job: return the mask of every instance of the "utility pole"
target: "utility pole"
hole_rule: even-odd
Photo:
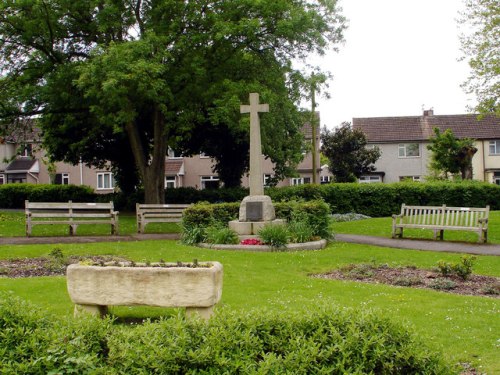
[[[312,132],[312,168],[313,172],[312,177],[312,184],[318,184],[317,177],[317,147],[316,136],[317,132],[316,121],[316,117],[315,113],[316,103],[315,95],[316,87],[315,74],[314,76],[314,72],[311,76],[311,98],[312,102],[311,117],[310,123]]]

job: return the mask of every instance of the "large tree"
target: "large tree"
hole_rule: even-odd
[[[365,134],[360,129],[353,129],[349,122],[343,122],[340,127],[332,131],[325,127],[322,129],[320,137],[321,141],[321,152],[329,161],[329,169],[334,176],[335,182],[353,182],[362,175],[368,173],[376,171],[374,164],[382,154],[377,146],[371,149],[367,148],[367,142]]]
[[[442,133],[438,128],[434,128],[434,137],[430,138],[430,143],[427,147],[432,153],[430,165],[430,169],[437,175],[442,175],[447,179],[450,175],[455,175],[460,174],[462,179],[472,179],[473,175],[472,164],[472,158],[478,150],[475,146],[475,141],[469,138],[457,139],[451,130],[447,129]]]
[[[465,58],[468,62],[471,69],[471,73],[468,79],[463,86],[468,93],[473,93],[477,96],[478,103],[475,109],[478,113],[485,114],[489,114],[493,113],[500,118],[500,20],[500,3],[496,0],[465,0],[465,10],[462,15],[461,22],[465,27],[464,33],[461,37],[462,50]]]
[[[0,119],[8,121],[21,117],[38,117],[43,130],[44,144],[53,159],[101,166],[109,160],[117,172],[127,174],[130,178],[137,174],[144,187],[146,202],[163,202],[164,162],[168,146],[189,148],[186,139],[193,139],[204,134],[229,134],[227,149],[219,152],[205,143],[193,141],[189,150],[212,151],[219,161],[231,159],[238,153],[246,155],[246,145],[240,141],[244,138],[246,119],[237,116],[240,102],[247,100],[249,91],[261,91],[263,99],[275,104],[274,115],[263,116],[264,149],[286,168],[286,135],[296,141],[300,123],[295,105],[300,95],[299,79],[302,75],[291,68],[292,59],[305,57],[311,52],[322,52],[330,44],[342,39],[344,19],[339,15],[335,0],[304,1],[300,0],[241,0],[4,0],[0,6],[0,70],[3,76],[0,82]],[[280,133],[282,138],[270,139]]]

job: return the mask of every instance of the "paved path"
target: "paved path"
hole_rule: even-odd
[[[430,251],[464,253],[482,255],[491,255],[500,256],[500,245],[496,244],[485,244],[431,240],[397,239],[381,237],[344,234],[336,234],[336,240],[346,242],[364,244],[401,249],[412,249]]]
[[[336,234],[336,240],[346,242],[364,244],[385,247],[403,249],[410,249],[430,251],[466,253],[481,255],[489,255],[500,256],[500,245],[496,244],[484,244],[430,240],[396,239],[381,237],[344,234]],[[0,245],[41,244],[85,243],[131,241],[154,240],[174,240],[179,239],[179,234],[175,233],[167,234],[140,234],[113,236],[79,236],[47,237],[0,237]]]

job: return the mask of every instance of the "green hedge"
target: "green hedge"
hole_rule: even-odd
[[[274,201],[285,201],[300,198],[307,200],[320,198],[329,204],[333,213],[344,213],[353,212],[375,217],[383,217],[400,212],[401,204],[405,203],[409,205],[443,205],[463,207],[484,207],[489,204],[492,210],[500,210],[500,186],[494,184],[471,181],[456,182],[408,183],[378,184],[363,184],[355,183],[345,184],[307,185],[270,189],[268,193]]]
[[[470,181],[460,182],[399,183],[389,184],[343,184],[309,185],[266,189],[266,194],[270,196],[275,203],[282,201],[312,201],[323,200],[329,204],[332,213],[343,213],[354,212],[375,217],[389,216],[399,212],[402,203],[417,205],[443,205],[465,207],[484,207],[489,204],[492,210],[500,210],[500,185]],[[85,186],[61,185],[6,184],[0,186],[0,208],[24,208],[24,200],[37,201],[92,201],[106,202],[112,200],[118,210],[135,211],[135,203],[144,201],[143,192],[126,195],[119,193],[101,195],[93,193],[91,188]],[[193,203],[202,201],[214,203],[227,202],[239,202],[248,194],[248,190],[243,188],[207,190],[197,190],[193,188],[178,188],[176,189],[166,189],[165,194],[167,203]]]
[[[97,196],[89,186],[64,185],[44,184],[5,184],[0,186],[0,208],[24,208],[25,204],[25,200],[33,201],[54,202],[68,201],[71,200],[77,202],[94,202]]]
[[[0,295],[0,352],[2,356],[2,374],[61,374],[66,373],[89,374],[347,374],[450,374],[454,372],[441,356],[401,325],[377,314],[321,305],[307,314],[288,311],[273,313],[263,311],[237,312],[221,309],[207,322],[199,320],[185,320],[182,315],[154,322],[131,326],[114,325],[111,321],[88,318],[61,320],[47,317],[30,304],[11,298],[2,300]]]
[[[330,233],[329,229],[330,219],[329,215],[330,211],[328,204],[321,200],[315,200],[306,202],[300,201],[278,202],[274,203],[276,217],[280,219],[284,219],[288,221],[292,218],[293,213],[302,214],[306,216],[308,223],[314,231],[313,235],[328,238]],[[229,221],[238,219],[240,202],[228,203],[210,204],[206,202],[202,202],[189,207],[183,212],[183,226],[188,228],[197,227],[206,227],[215,223],[220,223],[226,226]]]

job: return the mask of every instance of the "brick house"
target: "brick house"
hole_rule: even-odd
[[[49,166],[44,150],[39,147],[39,134],[36,129],[20,134],[14,134],[5,138],[0,138],[0,184],[13,183],[23,183],[46,184],[50,183],[61,184],[88,185],[98,193],[109,193],[115,191],[115,185],[112,172],[105,169],[90,168],[81,163],[74,166],[66,163],[58,162],[54,166]],[[165,161],[165,188],[182,187],[193,187],[198,189],[215,188],[220,186],[219,177],[212,172],[213,161],[210,157],[203,155],[184,157],[177,155],[170,149]],[[312,181],[312,155],[309,151],[304,157],[304,159],[298,166],[298,177],[280,181],[279,186],[284,186],[308,183]],[[263,185],[272,176],[273,166],[271,162],[262,157],[263,169]],[[306,141],[312,142],[312,133],[310,124],[305,124],[303,128]],[[319,132],[316,138],[317,159],[319,164]],[[242,186],[248,186],[248,176],[242,176]],[[319,165],[316,172],[319,180],[320,169]],[[50,168],[54,169],[49,173]]]
[[[369,146],[378,146],[383,154],[375,164],[377,171],[372,174],[360,177],[360,182],[364,183],[375,182],[396,182],[406,179],[420,181],[430,174],[428,167],[431,159],[431,153],[427,148],[430,138],[434,136],[433,129],[437,127],[442,132],[449,128],[457,138],[470,138],[475,140],[475,146],[478,150],[473,159],[473,179],[483,181],[500,184],[500,118],[493,116],[486,116],[480,120],[476,114],[450,115],[434,115],[433,110],[425,110],[422,116],[359,118],[353,118],[353,128],[362,130],[366,135]]]

